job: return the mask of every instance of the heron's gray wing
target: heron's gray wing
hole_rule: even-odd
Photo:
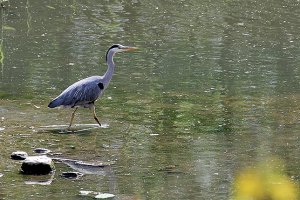
[[[85,106],[92,103],[101,95],[104,88],[103,84],[102,84],[101,80],[94,78],[91,77],[77,82],[70,86],[65,90],[55,99],[49,104],[49,107],[63,106],[68,107],[81,106]]]
[[[81,84],[80,84],[75,87],[70,89],[65,95],[65,102],[63,103],[64,105],[73,107],[78,105],[80,106],[84,106],[85,104],[89,104],[95,101],[100,95],[102,90],[100,88],[96,82],[86,82]]]

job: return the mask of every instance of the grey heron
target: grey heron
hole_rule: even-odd
[[[138,49],[135,47],[125,46],[118,44],[114,44],[107,50],[106,55],[106,62],[108,66],[106,73],[102,76],[92,76],[78,81],[71,85],[67,88],[58,96],[51,101],[48,106],[50,108],[60,107],[69,108],[76,108],[72,113],[70,121],[69,128],[72,126],[73,120],[76,112],[79,107],[88,108],[93,111],[93,116],[97,123],[101,126],[101,124],[96,115],[94,102],[100,97],[101,97],[104,91],[108,86],[112,78],[114,72],[115,66],[113,59],[113,56],[118,52],[128,51]]]

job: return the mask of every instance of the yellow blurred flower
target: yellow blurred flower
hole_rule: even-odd
[[[234,200],[297,200],[299,196],[298,195],[298,189],[296,184],[285,175],[282,173],[283,169],[279,166],[282,166],[278,160],[276,160],[276,164],[268,162],[264,163],[252,168],[247,168],[241,171],[237,176],[234,183]]]

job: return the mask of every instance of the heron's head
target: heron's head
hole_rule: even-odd
[[[113,55],[118,52],[130,51],[138,49],[136,47],[126,46],[118,44],[115,44],[111,46],[108,50],[106,54],[106,61],[108,57],[108,54],[112,53],[112,55]]]
[[[108,51],[113,51],[114,53],[126,51],[131,51],[137,49],[136,47],[126,46],[118,44],[115,44],[111,46]]]

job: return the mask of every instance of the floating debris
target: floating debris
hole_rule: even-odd
[[[111,198],[115,197],[115,195],[107,193],[99,193],[94,197],[97,199],[104,199]]]
[[[11,31],[15,31],[17,30],[13,27],[9,26],[3,26],[3,28],[2,26],[3,30]]]
[[[46,7],[50,9],[57,9],[55,7],[47,5]]]
[[[33,106],[38,109],[42,107],[35,105],[34,105]]]
[[[80,191],[80,195],[85,196],[89,196],[93,197],[97,199],[105,199],[114,198],[115,196],[114,194],[106,193],[97,192],[91,191]]]
[[[95,192],[91,191],[80,191],[80,195],[86,196]]]

